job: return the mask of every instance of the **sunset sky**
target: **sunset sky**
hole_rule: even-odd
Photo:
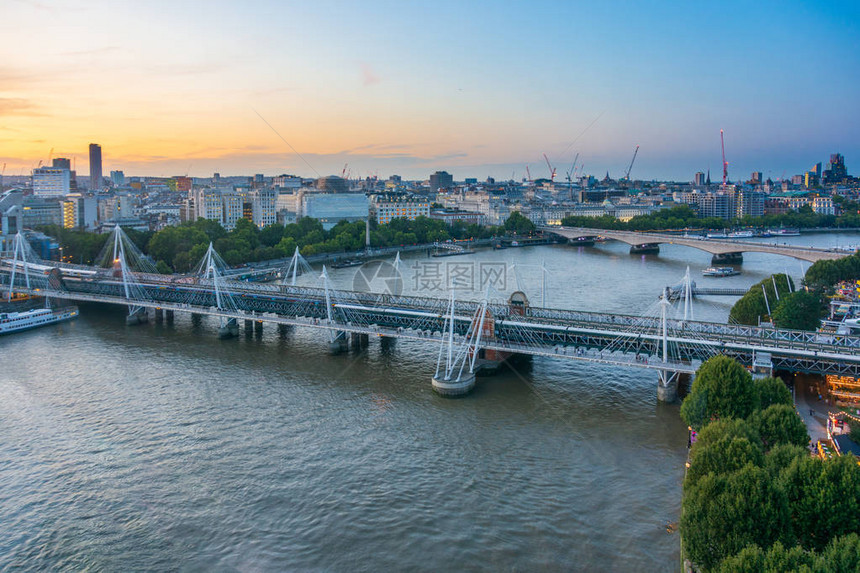
[[[127,175],[296,174],[304,176],[340,174],[346,162],[353,176],[399,174],[412,180],[444,168],[460,180],[466,177],[522,178],[529,164],[533,178],[549,175],[541,154],[546,152],[562,178],[578,152],[589,174],[623,176],[636,145],[641,146],[632,177],[689,180],[697,170],[720,171],[719,129],[725,129],[730,178],[758,170],[775,179],[801,172],[835,152],[844,153],[850,174],[860,174],[860,2],[735,1],[719,2],[546,2],[245,1],[163,2],[4,0],[0,23],[0,164],[7,163],[5,175],[25,174],[50,155],[75,158],[79,175],[87,172],[87,143],[96,142],[103,146],[104,172],[121,168]],[[266,122],[306,159],[300,159]]]

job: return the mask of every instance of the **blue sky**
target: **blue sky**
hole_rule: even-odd
[[[747,178],[754,169],[776,178],[799,173],[839,150],[853,173],[860,160],[860,2],[507,2],[66,2],[9,0],[0,27],[4,39],[0,69],[0,161],[8,163],[7,174],[25,173],[50,152],[78,157],[78,170],[86,169],[86,143],[102,143],[107,168],[152,175],[254,173],[339,174],[347,162],[353,176],[400,174],[409,178],[424,178],[437,169],[447,169],[457,177],[522,177],[528,164],[534,177],[547,175],[542,153],[547,154],[563,176],[578,151],[588,173],[622,175],[637,144],[641,146],[633,177],[688,180],[697,169],[720,171],[719,129],[725,129],[730,175]],[[258,117],[257,112],[307,158],[312,170]]]

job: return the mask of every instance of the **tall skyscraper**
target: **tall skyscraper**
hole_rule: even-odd
[[[99,190],[102,186],[103,173],[102,172],[102,151],[100,145],[93,143],[89,145],[90,182],[90,188],[94,191]]]
[[[696,172],[694,178],[694,184],[697,186],[704,186],[705,184],[705,173],[703,172]]]

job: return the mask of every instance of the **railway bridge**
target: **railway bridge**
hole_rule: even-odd
[[[246,329],[261,329],[265,322],[283,329],[298,327],[315,329],[325,335],[330,353],[347,351],[350,343],[365,346],[372,337],[419,340],[439,345],[433,388],[446,395],[463,394],[473,388],[477,371],[517,356],[543,356],[654,370],[658,375],[658,398],[669,401],[675,398],[679,374],[693,375],[699,363],[716,354],[728,354],[751,368],[860,376],[860,337],[695,321],[684,304],[684,315],[674,317],[669,295],[662,298],[658,315],[646,316],[533,307],[522,292],[492,299],[489,292],[480,300],[445,299],[339,290],[331,287],[324,266],[318,286],[296,286],[297,252],[279,284],[244,283],[225,278],[223,262],[211,246],[195,273],[183,275],[160,275],[149,270],[118,227],[103,266],[81,266],[38,260],[19,235],[14,255],[0,258],[0,290],[71,301],[103,303],[128,306],[127,324],[145,322],[153,311],[156,320],[172,320],[175,312],[218,318],[221,338],[237,335],[242,320]]]

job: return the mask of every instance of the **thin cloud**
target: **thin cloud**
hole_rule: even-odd
[[[45,115],[37,111],[37,107],[29,100],[22,98],[0,98],[0,117],[29,116],[28,117]]]
[[[368,86],[376,84],[381,81],[380,77],[376,74],[370,65],[364,62],[360,63],[361,69],[363,85]]]
[[[60,55],[67,56],[85,56],[100,55],[117,52],[122,50],[117,46],[107,46],[88,50],[73,51],[69,51],[60,53]]]

